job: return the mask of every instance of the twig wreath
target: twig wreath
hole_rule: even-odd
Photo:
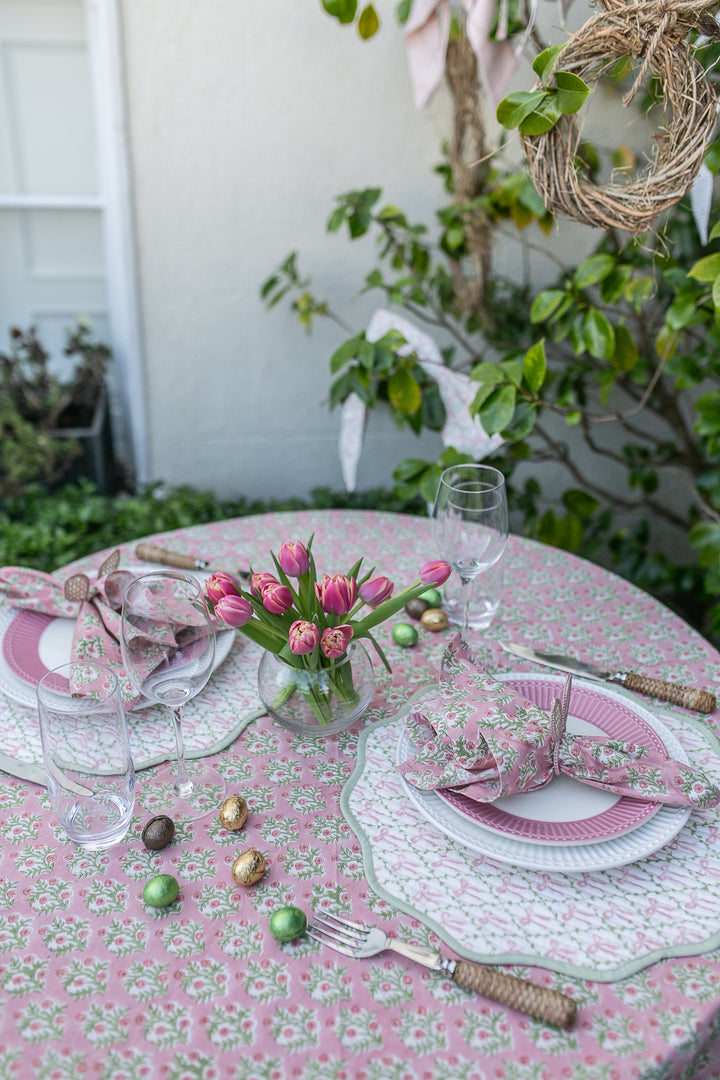
[[[548,130],[536,135],[521,133],[522,145],[534,182],[549,210],[563,213],[581,222],[603,228],[616,227],[635,234],[648,230],[657,216],[681,199],[697,176],[717,124],[717,98],[703,70],[685,39],[694,28],[717,36],[718,26],[706,12],[717,5],[717,0],[599,0],[604,10],[591,17],[569,40],[559,55],[557,67],[593,85],[617,59],[630,57],[641,61],[633,86],[622,102],[626,106],[631,102],[649,70],[663,85],[664,129],[655,139],[655,149],[647,166],[631,182],[612,179],[604,185],[594,184],[578,167],[580,131],[573,115],[561,115]]]

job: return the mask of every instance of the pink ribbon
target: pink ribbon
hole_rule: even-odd
[[[406,45],[414,102],[417,108],[425,106],[440,83],[444,73],[450,23],[450,0],[415,0],[405,28]],[[487,96],[494,105],[498,103],[517,65],[518,60],[516,47],[504,40],[492,40],[489,35],[497,8],[497,0],[460,0],[466,12],[466,33],[477,59],[479,73]],[[499,34],[506,32],[501,20]]]

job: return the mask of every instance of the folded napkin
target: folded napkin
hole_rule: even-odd
[[[414,756],[398,767],[408,782],[421,789],[452,788],[479,802],[492,802],[502,797],[541,788],[562,772],[586,784],[645,801],[681,806],[712,806],[720,803],[720,790],[702,772],[643,745],[604,736],[577,735],[565,731],[573,678],[568,675],[561,698],[554,701],[550,715],[481,669],[458,635],[445,652],[437,693],[423,700],[423,712],[413,712],[407,719],[407,730],[416,748]]]
[[[124,703],[130,708],[142,698],[130,681],[123,666],[120,645],[121,610],[124,591],[135,575],[129,571],[118,571],[120,552],[115,550],[102,564],[93,580],[85,574],[75,574],[63,580],[42,572],[22,567],[7,567],[0,569],[0,592],[12,607],[76,620],[71,651],[71,660],[85,660],[105,664],[117,674]],[[83,687],[92,687],[92,681],[85,678]]]

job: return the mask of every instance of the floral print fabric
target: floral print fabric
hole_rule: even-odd
[[[559,731],[559,738],[554,734],[553,719],[543,710],[477,666],[477,660],[457,635],[446,651],[439,680],[440,691],[423,703],[423,712],[411,712],[406,725],[417,752],[398,767],[409,783],[421,789],[459,788],[465,796],[480,802],[492,802],[502,797],[534,790],[551,782],[556,773],[564,773],[584,783],[621,795],[676,806],[713,806],[720,803],[720,790],[704,773],[640,743]]]

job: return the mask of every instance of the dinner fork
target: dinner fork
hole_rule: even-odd
[[[577,1005],[573,999],[557,991],[474,962],[450,959],[433,950],[389,937],[379,928],[360,923],[325,912],[321,914],[314,912],[315,923],[308,925],[306,932],[310,938],[352,958],[364,958],[373,956],[386,949],[390,949],[431,969],[447,975],[457,984],[480,993],[491,1000],[502,1003],[545,1022],[561,1027],[568,1027],[576,1017]]]

